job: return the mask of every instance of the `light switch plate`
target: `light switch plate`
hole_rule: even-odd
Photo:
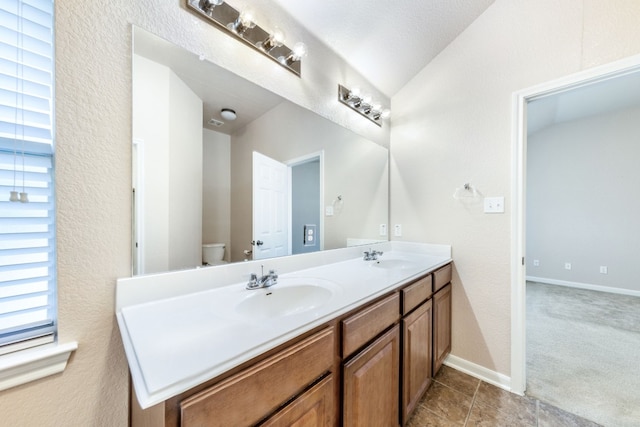
[[[504,196],[498,197],[484,197],[484,213],[504,213]]]

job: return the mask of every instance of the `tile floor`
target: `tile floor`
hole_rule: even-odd
[[[485,426],[490,427],[508,426],[559,427],[595,427],[599,425],[534,399],[513,394],[475,378],[448,367],[444,365],[405,427]]]

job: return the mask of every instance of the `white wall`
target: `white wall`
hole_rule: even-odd
[[[170,76],[170,105],[169,136],[170,140],[168,169],[169,173],[169,198],[167,208],[169,215],[169,264],[167,269],[161,271],[170,271],[188,268],[193,268],[202,264],[202,236],[203,140],[202,124],[203,110],[202,100],[179,78],[171,71]]]
[[[203,222],[202,239],[203,243],[225,243],[225,260],[229,261],[230,243],[230,136],[207,129],[203,129],[204,140],[203,155]]]
[[[305,109],[287,102],[283,102],[232,135],[231,144],[231,218],[232,260],[237,261],[244,259],[243,250],[250,249],[252,239],[252,154],[254,150],[283,163],[324,149],[324,201],[326,207],[341,194],[343,198],[343,208],[333,216],[324,216],[324,249],[346,248],[346,237],[378,239],[379,224],[388,222],[388,150]]]
[[[136,24],[194,52],[202,53],[212,61],[295,102],[318,111],[324,116],[371,136],[372,140],[388,144],[388,127],[372,126],[366,119],[356,120],[348,109],[336,106],[336,87],[339,82],[369,90],[386,105],[389,101],[328,48],[309,35],[289,16],[268,0],[251,1],[256,10],[286,30],[292,40],[305,40],[310,52],[303,64],[303,79],[297,77],[187,11],[183,1],[149,0],[114,0],[99,4],[75,0],[55,0],[56,71],[56,174],[59,323],[60,342],[78,340],[79,346],[64,373],[0,392],[2,424],[16,426],[126,426],[128,421],[128,369],[114,313],[115,278],[131,275],[131,212],[132,74],[131,69],[132,47],[131,24]]]
[[[640,158],[640,109],[635,108],[554,125],[529,136],[527,142],[527,276],[639,291],[640,264],[636,261],[640,245],[640,199],[637,194],[640,187],[640,170],[637,163]],[[608,274],[600,274],[599,266],[608,266]],[[564,268],[566,261],[571,263],[571,271]],[[534,259],[539,260],[539,267],[533,264]]]
[[[169,204],[169,175],[168,171],[170,142],[169,126],[170,118],[170,94],[168,90],[161,90],[157,88],[169,88],[171,70],[167,67],[163,66],[138,55],[134,55],[134,63],[133,72],[135,81],[138,82],[133,89],[133,116],[137,119],[132,122],[132,137],[142,141],[140,146],[143,153],[144,167],[137,172],[141,175],[138,180],[142,185],[136,189],[144,188],[142,194],[138,193],[143,205],[137,208],[144,224],[143,240],[139,243],[141,250],[141,260],[145,272],[167,271],[169,263],[169,212],[166,208]]]
[[[640,3],[636,0],[614,0],[605,2],[598,0],[498,0],[428,65],[392,99],[391,172],[391,224],[403,224],[403,239],[452,244],[455,269],[453,288],[453,355],[509,377],[511,349],[510,335],[511,285],[510,280],[511,192],[512,92],[617,59],[640,53],[640,32],[636,29],[640,18]],[[506,214],[482,214],[482,204],[468,206],[453,199],[452,193],[466,182],[470,182],[486,196],[506,196]]]
[[[180,78],[166,66],[156,63],[138,55],[134,55],[134,68],[135,82],[133,99],[134,119],[132,127],[133,138],[143,141],[144,159],[144,179],[143,204],[144,238],[141,244],[141,254],[144,259],[144,274],[195,267],[201,264],[202,214],[202,102]]]

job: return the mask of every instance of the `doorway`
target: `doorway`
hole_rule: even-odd
[[[323,186],[324,180],[323,172],[324,168],[324,152],[320,151],[293,159],[286,163],[290,169],[291,183],[291,202],[290,221],[291,227],[290,231],[292,254],[299,254],[320,251],[324,249],[324,216],[322,210],[324,202],[324,190]]]
[[[512,290],[511,313],[511,391],[524,395],[526,388],[526,250],[526,178],[528,107],[529,103],[553,95],[605,81],[640,71],[640,55],[585,71],[515,93],[513,97],[514,111],[512,125],[514,132],[513,136],[512,181],[512,196],[514,204],[512,215],[512,264],[511,274]]]

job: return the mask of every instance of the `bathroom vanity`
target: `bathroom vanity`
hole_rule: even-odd
[[[405,424],[451,348],[451,264],[450,247],[389,242],[375,245],[385,252],[378,260],[362,261],[362,247],[272,260],[275,269],[290,271],[281,274],[277,284],[266,289],[246,290],[245,283],[225,284],[223,277],[235,270],[251,271],[260,264],[247,263],[182,272],[196,281],[214,273],[222,284],[209,290],[198,284],[188,290],[177,291],[169,284],[182,275],[177,272],[171,281],[163,275],[119,280],[116,312],[133,378],[131,420],[132,426],[291,426],[389,426]],[[203,319],[207,316],[214,319],[209,325]]]

